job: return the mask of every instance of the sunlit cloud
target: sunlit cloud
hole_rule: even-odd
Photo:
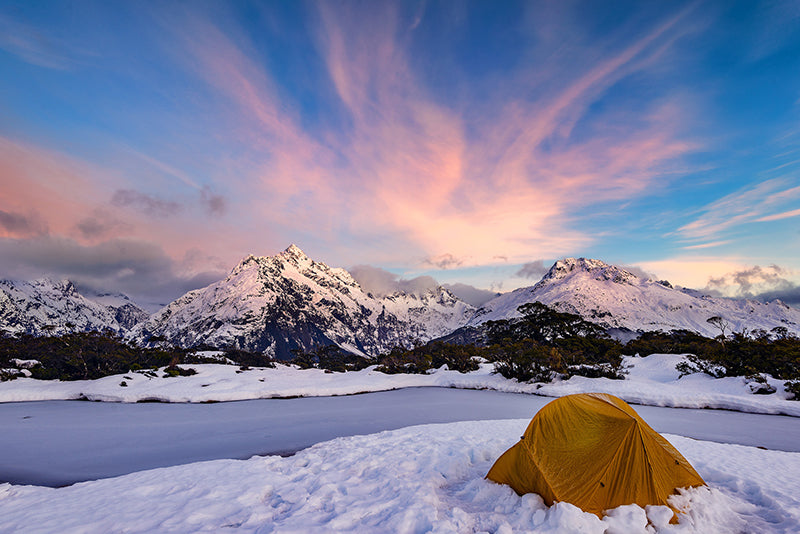
[[[773,264],[765,267],[757,265],[726,273],[717,277],[710,278],[704,290],[717,295],[745,298],[752,298],[761,295],[771,295],[790,294],[797,291],[798,284],[789,279],[794,273],[787,269]]]
[[[660,102],[635,120],[617,113],[614,129],[586,141],[572,139],[569,132],[595,99],[623,77],[656,64],[676,35],[686,10],[662,22],[627,47],[614,52],[582,73],[561,74],[561,85],[531,101],[520,96],[502,105],[447,106],[433,99],[412,69],[404,35],[407,30],[395,9],[368,9],[369,24],[364,24],[364,14],[346,6],[319,5],[318,46],[338,100],[351,123],[343,132],[311,131],[301,125],[298,114],[280,95],[270,73],[254,57],[253,46],[240,34],[236,39],[206,18],[192,14],[174,33],[178,47],[170,52],[188,69],[234,106],[212,108],[224,124],[235,125],[233,133],[245,157],[236,167],[237,187],[248,200],[246,211],[276,228],[291,222],[292,231],[335,240],[346,233],[354,243],[391,240],[393,247],[378,252],[380,260],[442,268],[507,262],[523,262],[542,255],[556,256],[579,250],[596,238],[579,226],[581,208],[594,203],[624,200],[644,193],[657,182],[662,186],[672,164],[697,147],[680,137],[680,112],[672,102]],[[194,179],[149,156],[141,155],[151,164],[191,185]],[[360,253],[331,246],[341,256]]]
[[[722,274],[739,271],[748,268],[747,262],[740,258],[728,257],[677,257],[663,260],[640,262],[636,264],[647,272],[653,273],[660,279],[666,279],[674,285],[697,289],[706,287],[710,280]]]

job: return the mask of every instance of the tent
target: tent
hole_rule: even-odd
[[[497,460],[487,475],[488,480],[511,486],[519,495],[532,492],[539,494],[548,506],[557,501],[568,502],[602,517],[604,511],[624,504],[652,505],[667,505],[667,499],[677,488],[704,485],[704,481],[684,457],[665,439],[651,428],[626,402],[610,394],[589,393],[565,396],[550,402],[535,415],[521,439]]]

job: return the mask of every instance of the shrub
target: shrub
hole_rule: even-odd
[[[476,370],[480,367],[476,357],[482,356],[485,349],[471,345],[446,343],[439,341],[435,341],[409,350],[397,346],[389,353],[379,357],[377,370],[388,374],[403,373],[424,373],[432,369],[437,369],[446,365],[448,369],[464,373]]]
[[[619,364],[605,363],[598,363],[594,364],[585,364],[570,366],[567,367],[565,377],[580,376],[588,378],[605,378],[617,380],[623,380],[628,371]]]
[[[288,363],[296,365],[302,369],[317,368],[332,372],[342,372],[362,370],[373,363],[370,359],[348,352],[335,345],[331,344],[326,346],[318,346],[307,352],[301,349],[295,349],[291,351],[293,357]]]
[[[515,343],[493,346],[493,359],[495,363],[495,371],[506,378],[515,379],[520,382],[550,382],[556,374],[564,371],[563,356],[558,348],[538,343],[532,340],[524,340]]]
[[[791,394],[790,400],[800,400],[800,380],[791,380],[784,383],[784,387],[787,392]]]
[[[185,355],[184,351],[178,349],[146,348],[133,346],[123,341],[121,337],[111,332],[75,332],[60,336],[36,337],[26,334],[15,337],[0,336],[0,361],[4,359],[37,359],[41,364],[31,369],[31,377],[39,379],[59,379],[63,380],[94,379],[113,374],[121,374],[138,368],[166,366],[172,362],[181,362]]]
[[[275,362],[271,357],[259,352],[253,352],[241,349],[233,348],[229,348],[224,351],[223,356],[236,364],[241,366],[275,368],[276,366]],[[204,363],[208,363],[212,361],[217,364],[220,361],[203,358]]]

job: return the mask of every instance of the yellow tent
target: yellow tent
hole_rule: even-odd
[[[684,457],[666,440],[645,423],[629,405],[615,396],[599,393],[567,395],[549,403],[536,414],[519,442],[506,451],[494,464],[486,477],[492,481],[510,485],[519,495],[532,492],[539,494],[548,506],[557,501],[568,502],[599,516],[606,510],[625,504],[666,505],[667,499],[677,488],[704,485],[704,481]]]

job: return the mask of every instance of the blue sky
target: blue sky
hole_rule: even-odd
[[[800,5],[786,2],[5,2],[0,14],[0,277],[27,278],[45,275],[68,277],[98,288],[123,290],[144,299],[163,301],[221,276],[247,253],[270,255],[295,242],[313,257],[337,266],[372,265],[407,279],[423,275],[501,292],[535,282],[549,264],[563,256],[585,256],[634,267],[680,284],[733,296],[769,293],[800,303],[800,108]]]

